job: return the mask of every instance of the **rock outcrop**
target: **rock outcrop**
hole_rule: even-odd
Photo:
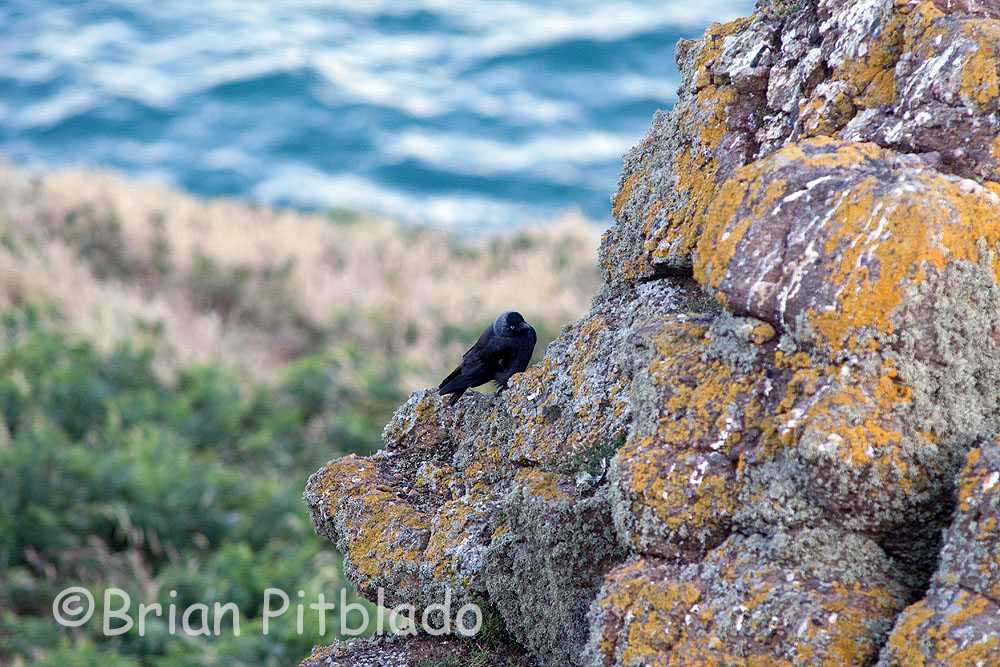
[[[516,647],[498,654],[491,654],[469,642],[451,638],[440,638],[418,637],[407,639],[392,637],[377,637],[372,639],[341,642],[325,647],[317,647],[309,657],[302,661],[301,667],[518,667],[531,667],[530,658]]]
[[[345,552],[348,575],[363,594],[424,608],[443,599],[489,605],[501,616],[511,637],[545,666],[1000,664],[1000,484],[1000,38],[1000,4],[989,0],[771,1],[748,18],[710,28],[701,41],[682,43],[677,56],[684,77],[676,107],[655,117],[648,136],[628,154],[613,205],[615,223],[601,242],[605,283],[588,316],[562,331],[539,365],[514,378],[504,396],[472,395],[450,409],[431,391],[415,392],[385,429],[385,449],[371,457],[334,460],[310,479],[306,493],[317,529]]]

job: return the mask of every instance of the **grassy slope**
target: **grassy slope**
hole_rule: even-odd
[[[280,212],[232,201],[203,201],[160,188],[132,183],[109,174],[67,172],[31,179],[14,169],[0,167],[0,307],[42,301],[57,304],[69,328],[106,346],[115,340],[157,334],[158,360],[170,367],[208,361],[226,363],[248,378],[268,379],[291,359],[330,346],[355,345],[372,355],[389,355],[408,364],[413,385],[432,383],[497,312],[517,308],[541,331],[543,342],[584,311],[598,283],[594,260],[598,231],[584,221],[572,217],[544,227],[472,242],[442,232],[402,229],[386,221]]]
[[[334,597],[343,584],[337,555],[314,535],[299,497],[307,475],[330,457],[377,447],[382,424],[407,391],[436,381],[498,310],[516,306],[548,337],[585,310],[597,280],[593,259],[597,232],[579,220],[472,244],[438,232],[402,230],[384,221],[281,213],[228,201],[205,202],[104,174],[62,173],[36,179],[0,166],[0,664],[101,666],[292,665],[315,643],[330,643],[310,624],[302,637],[285,622],[269,637],[261,637],[257,608],[268,585]],[[51,599],[65,586],[84,584],[98,597],[105,586],[125,587],[138,601],[185,604],[236,601],[245,612],[240,639],[172,637],[155,621],[146,637],[103,638],[96,619],[78,631],[59,630],[51,620]]]

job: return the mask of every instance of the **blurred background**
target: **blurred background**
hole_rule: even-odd
[[[381,427],[410,390],[435,384],[498,311],[517,307],[540,332],[539,356],[561,327],[583,314],[599,282],[594,259],[623,154],[642,137],[654,111],[671,106],[678,82],[673,53],[677,39],[698,37],[709,23],[749,13],[751,1],[410,2],[6,0],[0,3],[0,664],[80,666],[289,665],[336,635],[297,635],[291,616],[266,638],[259,631],[259,609],[267,586],[335,597],[344,584],[338,553],[315,536],[300,496],[307,476],[332,457],[379,448]],[[170,636],[163,621],[152,620],[146,636],[101,637],[99,616],[78,630],[61,629],[52,621],[51,599],[70,585],[125,588],[137,603],[237,602],[244,611],[241,638]]]

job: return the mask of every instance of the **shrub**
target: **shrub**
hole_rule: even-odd
[[[311,602],[321,590],[333,601],[345,585],[339,557],[316,539],[299,496],[307,475],[325,461],[343,451],[366,451],[377,445],[381,428],[399,397],[397,369],[373,367],[356,351],[342,350],[297,361],[276,386],[247,386],[226,369],[213,365],[185,368],[170,382],[157,377],[151,352],[136,346],[120,345],[106,353],[60,332],[56,320],[38,308],[24,308],[2,316],[3,347],[0,351],[0,399],[4,437],[0,443],[0,604],[0,663],[147,666],[289,664],[332,636],[319,637],[315,613],[306,615],[306,634],[295,633],[294,613],[279,621],[269,636],[261,636],[258,617],[265,589],[303,590]],[[129,590],[135,603],[158,601],[165,606],[235,602],[241,609],[241,637],[185,638],[168,634],[164,621],[152,619],[145,638],[132,631],[114,640],[100,636],[98,619],[73,632],[54,626],[50,604],[61,588],[82,584],[97,596],[110,585]]]

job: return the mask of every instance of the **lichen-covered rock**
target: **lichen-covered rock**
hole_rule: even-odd
[[[740,450],[759,437],[767,383],[765,368],[775,349],[774,330],[768,323],[742,318],[679,314],[640,327],[632,336],[634,366],[631,392],[633,424],[629,437],[614,459],[610,474],[614,519],[623,543],[646,555],[694,560],[726,538],[737,508],[737,463]]]
[[[345,569],[360,591],[374,600],[380,587],[387,602],[394,605],[408,602],[424,606],[444,601],[445,592],[453,594],[459,606],[471,598],[470,580],[475,578],[494,523],[490,506],[496,500],[476,493],[477,479],[470,475],[458,483],[452,463],[457,444],[452,433],[460,428],[459,414],[444,412],[440,398],[424,392],[413,395],[407,405],[385,429],[394,436],[391,447],[368,459],[350,456],[332,462],[311,477],[305,493],[318,531],[335,542],[345,555]],[[448,504],[455,496],[469,499],[458,508]]]
[[[958,5],[975,3],[953,3],[951,10],[939,9],[948,2],[923,3],[910,10],[904,7],[896,13],[903,43],[895,48],[902,51],[893,70],[895,94],[879,107],[871,107],[849,119],[840,136],[855,141],[873,141],[905,152],[932,154],[941,169],[964,176],[1000,180],[1000,147],[997,143],[1000,123],[1000,22],[966,15]],[[992,14],[1000,18],[997,5],[992,3]],[[990,14],[983,3],[978,14]]]
[[[678,49],[678,63],[683,76],[678,102],[671,112],[656,115],[648,136],[627,155],[612,211],[618,224],[609,229],[602,244],[601,260],[609,283],[634,282],[673,267],[689,265],[718,188],[740,167],[767,156],[789,143],[817,135],[872,142],[904,152],[927,154],[944,172],[1000,180],[1000,73],[998,61],[1000,21],[995,2],[884,0],[825,0],[808,2],[767,2],[753,17],[711,27],[703,39]]]
[[[311,477],[305,493],[318,532],[332,540],[345,554],[345,572],[363,594],[374,600],[381,588],[388,604],[414,603],[419,610],[450,597],[454,607],[486,599],[501,612],[512,634],[547,665],[575,665],[586,634],[585,614],[607,571],[627,555],[615,532],[602,471],[622,441],[629,418],[630,333],[656,313],[679,311],[691,306],[692,284],[681,281],[677,284],[662,282],[640,287],[629,301],[619,295],[598,300],[590,317],[566,331],[550,348],[542,365],[515,377],[503,397],[471,393],[453,408],[431,391],[415,392],[384,429],[385,449],[369,458],[350,456],[332,462]]]
[[[998,357],[993,350],[955,345],[956,339],[973,340],[1000,330],[1000,294],[997,290],[1000,197],[990,188],[940,173],[914,157],[902,157],[871,144],[850,144],[827,139],[815,139],[787,146],[771,156],[738,170],[720,191],[696,252],[696,277],[715,290],[729,309],[775,323],[803,351],[786,392],[786,402],[773,413],[778,437],[747,453],[748,477],[787,455],[771,449],[792,446],[796,479],[784,480],[791,488],[808,479],[809,495],[827,516],[852,529],[882,533],[913,522],[922,505],[935,512],[938,497],[948,489],[950,473],[976,436],[1000,430],[1000,402],[990,386],[1000,379]],[[927,393],[949,390],[957,381],[962,387],[962,402],[943,404]],[[990,379],[984,385],[961,380],[973,372]],[[775,519],[765,513],[764,525]]]
[[[734,535],[708,555],[700,564],[684,566],[663,561],[639,560],[612,571],[591,613],[594,630],[587,650],[590,665],[641,667],[648,665],[871,665],[896,615],[905,604],[905,589],[900,586],[891,562],[873,541],[848,533],[810,529],[770,537]]]
[[[558,665],[578,664],[580,649],[587,640],[588,626],[582,621],[607,572],[626,557],[626,551],[618,543],[611,523],[605,489],[601,487],[593,493],[579,493],[572,479],[549,472],[526,470],[517,476],[514,488],[500,509],[504,520],[497,532],[487,556],[484,574],[489,600],[505,619],[507,630],[534,655],[545,656],[545,664]]]
[[[1000,1],[996,0],[934,0],[934,4],[944,12],[948,13],[957,12],[969,14],[977,16],[987,16],[995,18],[1000,18]]]
[[[956,515],[946,535],[940,557],[940,563],[925,597],[905,610],[898,619],[880,662],[883,666],[980,665],[1000,664],[1000,540],[998,536],[1000,509],[1000,440],[994,440],[970,451],[958,482]]]
[[[338,642],[329,646],[315,648],[312,654],[300,663],[300,667],[421,667],[453,665],[474,665],[478,667],[535,667],[530,658],[515,646],[494,647],[488,650],[477,647],[474,643],[450,638],[432,638],[428,637],[396,638],[382,637]]]
[[[752,160],[757,152],[756,128],[760,125],[777,26],[775,19],[760,16],[711,27],[703,40],[696,43],[682,42],[677,55],[683,79],[678,102],[671,113],[658,113],[647,137],[626,156],[619,188],[613,200],[613,213],[618,223],[606,233],[601,250],[601,261],[609,284],[632,283],[676,267],[687,266],[715,189],[739,166]]]
[[[627,156],[600,255],[607,282],[585,318],[564,330],[539,365],[515,377],[502,398],[472,393],[450,409],[433,392],[416,392],[385,429],[385,449],[370,457],[335,460],[311,478],[306,494],[318,530],[345,551],[347,575],[371,598],[383,586],[388,600],[424,607],[441,599],[486,601],[500,613],[513,637],[544,665],[845,665],[922,664],[995,664],[1000,536],[997,526],[1000,353],[1000,7],[992,0],[769,0],[749,18],[711,27],[704,38],[678,47],[682,84],[676,108],[656,115],[649,133]],[[954,513],[954,481],[971,448]]]
[[[940,174],[917,158],[900,156],[871,144],[856,144],[818,138],[787,146],[771,156],[738,170],[715,198],[709,224],[698,244],[696,278],[717,290],[729,308],[775,323],[801,343],[840,351],[867,342],[876,334],[896,334],[893,318],[906,297],[907,287],[933,280],[946,265],[958,261],[976,263],[1000,241],[1000,221],[992,216],[1000,205],[1000,193],[971,181]],[[1000,273],[1000,260],[993,267]],[[977,244],[985,242],[985,253]]]

